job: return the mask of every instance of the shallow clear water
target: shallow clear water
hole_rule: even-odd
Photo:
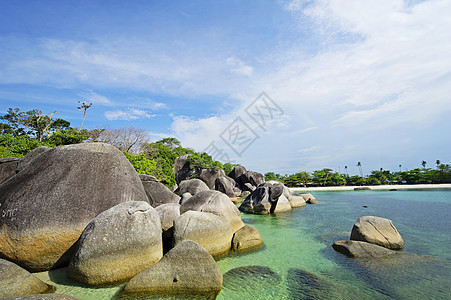
[[[296,209],[290,212],[271,215],[242,215],[243,221],[257,228],[262,235],[265,245],[260,251],[239,255],[230,255],[217,261],[224,276],[223,288],[217,299],[416,299],[451,299],[451,254],[449,250],[451,246],[450,234],[451,226],[451,190],[402,190],[400,191],[357,191],[335,192],[312,192],[321,203]],[[404,239],[406,248],[403,252],[413,255],[400,255],[397,259],[376,260],[351,259],[334,251],[331,245],[335,240],[348,239],[355,220],[364,215],[373,215],[391,219]],[[58,293],[68,294],[83,299],[112,299],[122,286],[98,289],[94,289],[66,280],[63,269],[37,274],[41,279],[57,285]]]

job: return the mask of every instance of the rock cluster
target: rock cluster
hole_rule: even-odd
[[[164,295],[199,295],[209,297],[217,295],[222,287],[222,276],[212,256],[221,254],[230,250],[239,251],[258,248],[263,242],[257,229],[242,222],[240,212],[230,198],[238,193],[235,180],[220,172],[209,170],[201,172],[203,180],[196,178],[178,182],[178,188],[175,193],[163,185],[154,177],[146,175],[138,175],[123,154],[114,147],[101,143],[86,143],[49,149],[44,147],[37,148],[22,158],[0,161],[0,172],[3,179],[0,183],[0,207],[2,214],[0,221],[0,256],[7,260],[0,260],[1,273],[9,276],[0,276],[0,289],[5,297],[51,292],[53,288],[33,277],[28,271],[42,271],[69,265],[65,274],[71,279],[94,286],[129,281],[123,292],[127,294]],[[264,177],[245,171],[242,183],[257,184]],[[273,193],[283,194],[283,185],[273,186]],[[58,298],[57,293],[48,298]]]
[[[335,242],[332,246],[335,250],[350,257],[380,257],[392,255],[398,253],[393,250],[400,250],[404,248],[404,241],[391,220],[379,217],[371,216],[363,216],[357,220],[352,229],[350,241],[341,240]]]

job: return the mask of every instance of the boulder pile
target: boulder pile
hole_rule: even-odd
[[[392,255],[398,253],[393,250],[400,250],[404,248],[404,241],[391,220],[379,217],[371,216],[363,216],[358,219],[354,225],[351,232],[350,241],[341,240],[335,242],[332,246],[335,250],[349,257],[379,257]]]

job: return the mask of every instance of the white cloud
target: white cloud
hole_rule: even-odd
[[[312,147],[300,149],[299,152],[305,153],[309,152],[313,152],[321,149],[325,147],[321,146],[312,146]]]
[[[154,116],[143,110],[138,109],[134,108],[128,108],[127,112],[123,110],[109,111],[105,112],[105,117],[109,120],[127,120],[127,121],[154,117]]]
[[[89,92],[81,93],[82,98],[86,98],[82,100],[84,101],[91,102],[95,105],[101,105],[110,106],[113,104],[111,100],[104,96],[98,94],[92,91]]]
[[[235,57],[230,57],[225,60],[227,64],[230,68],[230,72],[235,74],[242,75],[249,77],[253,74],[254,69],[251,66],[247,65],[241,60]]]

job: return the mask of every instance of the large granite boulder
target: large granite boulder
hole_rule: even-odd
[[[232,249],[235,251],[240,251],[259,247],[264,243],[259,232],[255,227],[249,225],[245,225],[245,226],[238,230],[234,235],[232,241]]]
[[[0,184],[0,206],[5,215],[0,220],[0,256],[12,261],[30,271],[41,271],[63,266],[68,263],[73,252],[73,246],[88,223],[100,213],[120,203],[131,201],[148,201],[142,183],[132,165],[118,149],[110,145],[102,143],[84,143],[59,147],[46,150],[23,166],[17,174]],[[29,159],[25,155],[24,160]]]
[[[174,193],[168,188],[164,185],[156,180],[156,178],[152,176],[144,176],[140,175],[141,180],[149,202],[151,206],[155,208],[160,205],[168,203],[174,203],[178,204],[180,200],[180,196]]]
[[[246,168],[243,166],[237,166],[227,175],[230,177],[235,180],[235,181],[241,188],[242,184],[240,176],[242,175],[247,172]]]
[[[332,245],[333,249],[349,257],[356,258],[369,258],[384,257],[392,255],[397,253],[396,251],[385,248],[384,247],[360,241],[352,241],[339,240]]]
[[[236,198],[236,196],[234,190],[234,184],[232,184],[232,182],[225,177],[219,177],[215,179],[214,185],[214,189],[221,192],[225,194],[229,197],[232,198]]]
[[[92,285],[102,285],[126,280],[149,268],[158,262],[163,255],[161,227],[159,213],[146,202],[131,201],[117,205],[98,215],[84,230],[78,242],[76,251],[70,262],[67,272],[68,278]]]
[[[222,193],[217,191],[213,191],[209,190],[200,192],[195,195],[187,200],[181,203],[180,212],[182,214],[190,210],[195,211],[206,212],[215,214],[223,218],[231,224],[233,228],[233,232],[235,232],[239,229],[244,226],[244,223],[242,222],[240,213],[236,206],[231,202],[229,197]]]
[[[19,158],[11,157],[9,158],[0,158],[0,183],[10,177],[14,175],[19,162]]]
[[[202,169],[200,172],[199,179],[200,179],[206,183],[209,188],[210,189],[214,189],[215,185],[215,181],[217,178],[226,176],[223,170],[222,169],[218,169],[206,168],[207,169]]]
[[[354,225],[352,229],[350,239],[357,241],[362,241],[382,246],[386,248],[395,250],[399,250],[404,248],[404,242],[400,234],[397,230],[393,224],[391,220],[379,217],[371,216],[363,216],[358,219]]]
[[[303,197],[299,194],[293,193],[289,188],[279,181],[273,180],[271,180],[267,182],[273,184],[282,184],[283,186],[283,196],[289,201],[291,208],[295,208],[302,207],[306,205],[306,202]]]
[[[156,210],[159,214],[161,222],[161,226],[163,231],[166,231],[173,227],[174,220],[178,218],[180,215],[180,206],[179,204],[171,203],[166,203],[168,204],[163,204],[157,207]]]
[[[195,211],[187,211],[174,221],[174,246],[186,240],[190,240],[194,241],[200,245],[212,255],[217,255],[230,251],[233,234],[233,229],[230,223],[223,218],[211,213]]]
[[[240,179],[241,185],[248,183],[249,183],[253,186],[255,186],[257,187],[262,184],[265,183],[264,176],[260,173],[252,171],[246,171],[245,173],[241,175],[239,181]]]
[[[301,194],[300,194],[306,202],[306,203],[311,204],[317,204],[318,202],[314,196],[310,193],[303,193]]]
[[[52,292],[56,289],[54,287],[45,283],[24,269],[9,261],[0,258],[0,298],[9,297],[13,297],[27,295],[46,293]]]
[[[198,170],[194,168],[191,168],[190,165],[189,158],[190,154],[189,154],[178,157],[175,161],[173,166],[173,170],[177,184],[185,180],[188,180],[198,176],[199,174]]]
[[[256,188],[242,203],[239,208],[239,210],[246,213],[261,214],[266,214],[291,210],[291,206],[289,202],[283,194],[283,185],[280,183],[265,183]]]
[[[198,296],[203,298],[214,299],[221,289],[223,280],[222,273],[211,255],[197,243],[188,240],[180,243],[172,249],[153,267],[135,276],[123,289],[123,293],[142,296],[173,296],[185,298],[190,298]]]
[[[178,188],[173,192],[181,197],[184,193],[191,193],[189,194],[194,195],[197,193],[203,191],[207,191],[211,189],[201,180],[196,178],[194,179],[184,180],[178,184]]]

